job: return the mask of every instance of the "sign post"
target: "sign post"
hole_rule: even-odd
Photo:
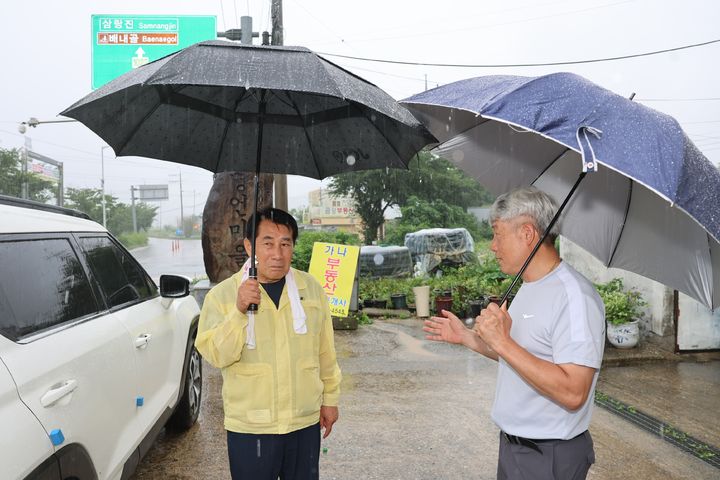
[[[92,15],[92,88],[96,89],[108,82],[132,69],[163,57],[198,42],[216,38],[216,16],[172,16],[122,15]]]
[[[327,296],[331,314],[338,317],[348,317],[360,248],[356,246],[316,242],[314,243],[309,272],[321,285]]]

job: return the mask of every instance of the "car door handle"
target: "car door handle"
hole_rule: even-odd
[[[47,408],[53,405],[64,397],[72,393],[77,388],[78,384],[77,380],[72,379],[64,382],[56,386],[54,386],[43,395],[40,400],[42,406]]]
[[[136,348],[144,348],[148,344],[150,339],[153,335],[145,333],[140,335],[135,339],[134,344]]]

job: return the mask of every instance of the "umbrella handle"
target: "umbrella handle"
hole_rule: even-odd
[[[248,269],[248,278],[257,279],[257,271],[254,265]],[[247,311],[250,312],[256,312],[258,309],[258,305],[253,303],[252,303],[248,305]],[[254,254],[253,257],[254,259]]]
[[[549,224],[543,233],[540,239],[535,246],[511,284],[502,297],[499,303],[500,307],[504,304],[515,286],[542,244],[545,240],[549,233],[556,223],[560,215],[582,180],[587,174],[587,172],[581,172],[575,183],[560,206]]]

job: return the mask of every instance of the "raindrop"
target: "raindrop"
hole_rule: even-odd
[[[449,132],[450,128],[450,125],[448,124],[446,124],[445,127],[446,132]]]
[[[370,118],[372,122],[375,122],[377,118],[375,114],[371,114],[371,117]]]
[[[356,159],[354,155],[348,155],[346,159],[346,161],[349,166],[353,166],[355,163]]]
[[[382,254],[378,253],[375,256],[374,254],[373,260],[376,265],[382,265],[384,262],[384,257]]]
[[[452,152],[452,157],[454,162],[462,162],[464,159],[464,152],[460,150],[456,150]]]

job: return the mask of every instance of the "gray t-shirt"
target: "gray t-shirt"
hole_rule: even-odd
[[[598,293],[589,281],[563,261],[556,269],[537,281],[523,283],[509,309],[509,313],[513,321],[510,334],[517,343],[538,358],[557,364],[569,363],[596,368],[591,391],[585,404],[575,412],[568,410],[538,392],[521,378],[503,359],[499,360],[495,400],[491,415],[494,422],[508,434],[537,439],[569,439],[585,431],[590,424],[595,388],[603,355],[605,331],[604,305]]]

